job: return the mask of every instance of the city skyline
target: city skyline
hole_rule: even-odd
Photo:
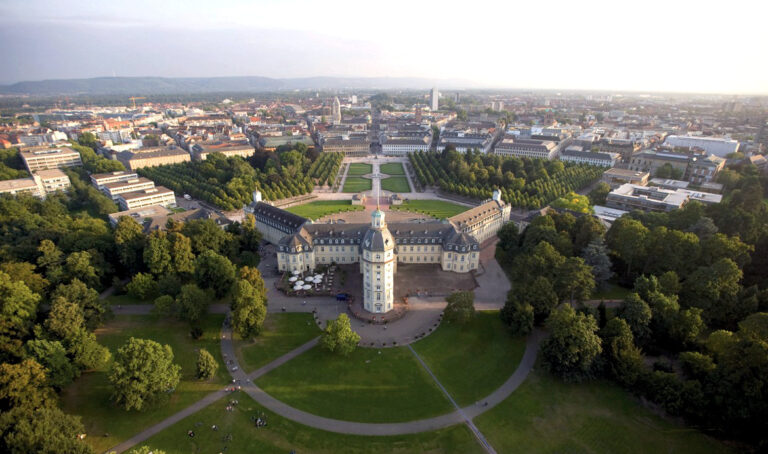
[[[765,60],[759,58],[760,46],[768,40],[768,31],[758,22],[768,11],[767,5],[736,1],[727,8],[716,8],[690,2],[663,3],[654,0],[640,8],[621,8],[612,3],[592,1],[578,5],[556,1],[545,10],[532,4],[511,5],[494,1],[477,2],[471,10],[433,3],[409,4],[398,2],[369,13],[344,0],[321,5],[298,2],[219,2],[213,10],[201,1],[156,3],[140,0],[129,9],[117,4],[38,1],[8,2],[0,5],[5,24],[0,31],[0,39],[14,45],[4,46],[0,54],[10,64],[0,77],[1,84],[35,80],[104,77],[191,77],[262,76],[276,78],[318,77],[410,77],[465,80],[474,84],[473,88],[493,88],[747,94],[768,94]]]

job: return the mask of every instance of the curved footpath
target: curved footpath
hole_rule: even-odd
[[[314,428],[336,433],[371,436],[388,436],[432,431],[463,423],[471,424],[472,419],[496,406],[512,394],[528,376],[535,363],[540,343],[546,334],[538,329],[534,330],[527,339],[525,352],[518,367],[508,380],[486,398],[480,400],[484,405],[470,405],[437,417],[398,423],[363,423],[333,419],[319,416],[292,407],[271,396],[253,383],[255,379],[273,370],[314,347],[318,344],[319,338],[314,339],[249,374],[242,370],[236,356],[228,314],[221,331],[221,353],[234,362],[227,367],[233,379],[239,381],[243,391],[261,405],[283,417]],[[227,390],[220,390],[206,396],[197,402],[119,444],[106,452],[120,453],[125,451],[229,394]],[[117,313],[149,313],[150,308],[137,305],[126,311],[126,305]],[[232,371],[235,365],[238,370]]]

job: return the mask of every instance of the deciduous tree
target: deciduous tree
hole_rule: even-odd
[[[112,368],[109,374],[109,380],[113,388],[112,398],[118,405],[126,410],[140,410],[158,401],[160,397],[175,389],[180,379],[180,366],[173,363],[174,356],[171,347],[146,339],[139,339],[131,337],[124,345],[117,350]]]
[[[326,349],[332,352],[345,356],[352,352],[360,341],[360,336],[352,330],[350,321],[347,315],[342,313],[336,320],[329,320],[321,336],[320,344]]]

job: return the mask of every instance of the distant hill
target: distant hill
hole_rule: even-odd
[[[37,95],[72,95],[145,94],[207,93],[218,92],[262,92],[284,90],[330,90],[353,89],[427,89],[437,85],[440,89],[477,88],[476,84],[462,80],[437,80],[422,78],[357,78],[327,77],[292,78],[281,79],[253,76],[236,77],[180,78],[146,77],[106,77],[82,79],[64,79],[20,82],[8,85],[0,85],[0,94]]]

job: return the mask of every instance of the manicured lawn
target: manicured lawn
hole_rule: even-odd
[[[344,184],[342,192],[355,193],[364,191],[371,190],[372,186],[372,180],[366,178],[360,177],[347,177]]]
[[[143,411],[125,411],[114,406],[110,400],[111,386],[108,381],[106,370],[85,373],[62,392],[62,407],[68,413],[81,416],[88,435],[86,441],[98,452],[102,452],[200,399],[209,393],[220,389],[227,382],[229,376],[220,355],[219,338],[223,315],[208,315],[203,323],[204,335],[198,340],[193,340],[189,335],[189,324],[149,315],[119,315],[97,331],[98,340],[109,348],[113,353],[131,337],[150,339],[172,346],[174,357],[174,362],[182,366],[182,381],[167,402]],[[197,349],[206,348],[219,362],[220,366],[216,377],[209,381],[199,381],[194,377]]]
[[[607,282],[602,288],[598,288],[594,291],[592,295],[592,299],[600,300],[603,299],[605,300],[622,299],[626,298],[632,291],[632,290],[618,285],[611,282]]]
[[[269,313],[259,336],[253,341],[237,341],[236,350],[239,362],[245,371],[250,372],[293,350],[321,334],[320,330],[315,323],[312,315],[308,313]]]
[[[381,180],[381,185],[382,189],[394,192],[411,192],[410,186],[406,177],[390,177]]]
[[[376,437],[346,435],[322,431],[299,424],[276,415],[264,409],[243,392],[238,393],[214,403],[197,413],[160,432],[142,444],[164,451],[168,454],[205,453],[216,453],[225,452],[229,454],[264,453],[287,453],[293,450],[298,453],[344,454],[359,453],[381,454],[390,453],[404,454],[409,453],[479,453],[484,452],[464,424],[437,431],[400,436]],[[266,415],[267,427],[256,428],[250,417],[257,417]],[[240,403],[230,412],[224,410],[229,399],[237,399]],[[186,434],[191,429],[196,435],[191,438]],[[218,427],[218,431],[211,430],[214,424]],[[231,441],[224,440],[231,434]]]
[[[364,163],[353,163],[349,165],[349,169],[347,175],[350,176],[357,176],[372,173],[372,165]]]
[[[389,209],[396,210],[402,210],[423,213],[438,219],[443,219],[451,217],[470,209],[471,207],[457,204],[450,202],[438,200],[409,200],[398,206],[392,204]]]
[[[287,211],[309,219],[315,220],[327,215],[347,211],[357,211],[365,209],[360,205],[352,205],[350,200],[340,200],[338,201],[328,200],[326,201],[316,201],[301,205],[286,208]]]
[[[696,431],[667,421],[639,404],[630,394],[613,384],[601,381],[572,384],[567,384],[542,371],[535,370],[513,394],[498,406],[474,419],[475,424],[498,452],[577,453],[702,453],[730,452],[723,444]]]
[[[120,305],[126,305],[149,304],[153,304],[153,300],[143,300],[124,294],[122,295],[111,295],[105,299],[112,307],[116,307]]]
[[[358,348],[346,358],[328,352],[318,346],[258,379],[256,383],[269,394],[290,405],[311,413],[331,418],[362,422],[392,422],[407,421],[440,415],[451,411],[452,407],[408,349],[403,347],[378,349]]]
[[[396,176],[394,175],[405,175],[405,172],[402,163],[397,162],[393,163],[388,163],[380,165],[380,173]]]
[[[469,405],[490,394],[500,386],[512,375],[521,359],[525,348],[525,338],[512,337],[500,319],[498,311],[483,311],[476,314],[475,320],[464,326],[443,322],[435,333],[412,345],[455,400],[461,406]]]

